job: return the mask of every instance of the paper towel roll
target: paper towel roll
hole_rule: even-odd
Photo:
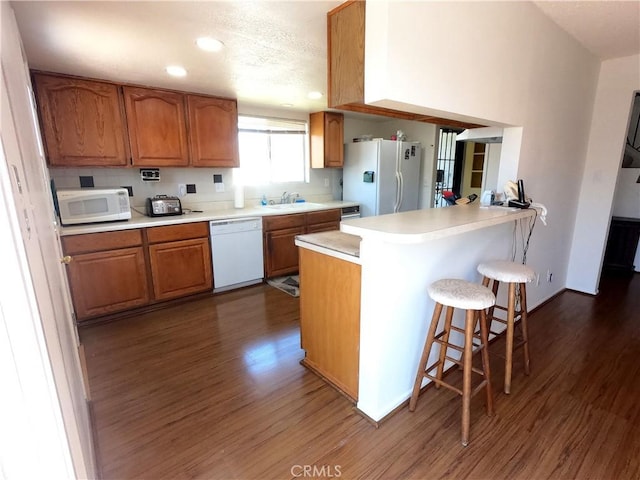
[[[235,186],[234,195],[234,207],[237,208],[244,208],[244,189],[242,185],[237,185]]]

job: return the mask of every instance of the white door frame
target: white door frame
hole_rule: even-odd
[[[0,246],[4,258],[0,275],[0,368],[3,392],[0,398],[0,476],[10,478],[87,478],[95,476],[95,464],[86,388],[80,364],[77,333],[73,320],[68,286],[60,263],[61,249],[54,215],[48,178],[34,109],[32,91],[28,70],[14,14],[8,2],[0,2],[1,37],[0,114],[0,228],[2,232]]]

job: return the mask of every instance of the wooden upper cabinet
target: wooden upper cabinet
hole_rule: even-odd
[[[163,166],[188,166],[189,162],[184,95],[177,92],[125,86],[123,90],[132,160],[133,165],[162,167]]]
[[[189,144],[192,166],[211,167],[239,167],[238,140],[238,123],[237,104],[236,100],[192,95],[187,95],[187,101],[189,124]]]
[[[117,85],[108,83],[61,76],[34,73],[33,77],[41,126],[48,164],[53,167],[62,166],[127,166],[128,162],[124,116],[121,99]]]
[[[361,105],[364,99],[365,17],[365,1],[344,2],[327,14],[328,27],[328,107],[333,108],[354,103]]]
[[[328,112],[318,112],[310,114],[310,142],[311,168],[342,168],[344,155],[344,117],[342,113]]]

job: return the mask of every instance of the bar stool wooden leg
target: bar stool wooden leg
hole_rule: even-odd
[[[482,282],[483,286],[488,288],[491,281],[491,290],[494,295],[497,299],[497,294],[499,286],[500,281],[489,279],[491,278],[484,276]],[[487,315],[490,322],[493,317],[495,309],[495,304],[487,310]],[[492,323],[488,323],[489,331]]]
[[[515,322],[519,317],[519,324],[522,335],[522,341],[515,347],[524,346],[524,370],[526,375],[530,375],[530,360],[529,356],[527,315],[526,284],[535,279],[535,271],[526,265],[506,260],[492,260],[478,264],[477,270],[483,276],[482,285],[488,288],[492,281],[492,292],[496,297],[499,283],[508,283],[508,299],[506,307],[496,303],[486,309],[489,333],[493,333],[491,327],[494,321],[505,324],[507,329],[501,334],[505,336],[505,364],[503,389],[505,394],[510,394],[513,369],[513,355]],[[506,314],[506,319],[494,315],[494,309],[504,310]],[[519,308],[515,307],[519,298]]]
[[[506,333],[505,375],[504,386],[504,393],[509,395],[511,386],[512,366],[514,332],[515,300],[515,283],[509,283],[508,294],[507,328]]]
[[[487,388],[487,412],[493,414],[493,407],[487,349],[488,337],[485,310],[495,303],[495,297],[489,289],[481,285],[460,279],[441,279],[428,286],[428,294],[435,303],[435,308],[418,368],[409,404],[409,410],[414,412],[424,377],[438,385],[444,386],[462,396],[462,408],[461,439],[464,446],[469,444],[471,398],[483,388]],[[448,358],[454,362],[463,364],[462,389],[443,380],[444,362]],[[482,362],[483,369],[473,368],[474,337],[477,320],[481,322],[481,343],[480,348],[483,352]],[[455,308],[466,310],[464,328],[452,325],[453,313]],[[464,345],[449,344],[451,329],[464,334]],[[437,361],[429,365],[429,358],[432,347],[436,342],[441,345]],[[443,307],[447,307],[444,330],[436,336],[436,332]],[[463,353],[461,362],[446,354],[449,347]],[[472,373],[483,377],[481,382],[472,389]],[[430,373],[437,369],[437,374]]]
[[[419,365],[413,390],[409,405],[409,411],[414,411],[416,407],[417,399],[420,393],[421,386],[428,360],[431,348],[433,344],[436,330],[443,306],[442,304],[436,302],[432,318],[427,337]]]
[[[463,378],[462,411],[462,445],[467,446],[469,441],[470,419],[471,385],[472,361],[472,352],[473,330],[475,322],[475,312],[472,310],[467,310],[466,315],[464,355]]]
[[[523,341],[524,357],[524,371],[526,375],[530,375],[530,361],[528,339],[527,305],[526,298],[526,284],[520,282],[519,287],[520,297],[521,319],[520,321]]]
[[[487,319],[485,310],[479,311],[480,323],[481,339],[483,348],[481,353],[483,369],[486,382],[487,380],[486,393],[486,407],[488,416],[494,416],[493,399],[490,376],[490,366],[488,348],[488,334]]]
[[[441,381],[443,376],[445,359],[447,351],[447,346],[449,339],[454,309],[453,307],[447,305],[446,313],[444,331],[442,338],[442,342],[440,345],[439,359],[439,363],[437,369],[436,378]],[[440,383],[435,382],[435,388],[438,389],[440,388]]]

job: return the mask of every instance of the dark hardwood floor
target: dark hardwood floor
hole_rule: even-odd
[[[414,414],[403,408],[376,429],[355,411],[349,401],[299,364],[304,354],[299,348],[298,300],[266,285],[262,285],[107,324],[80,328],[81,339],[85,346],[101,472],[104,479],[162,478],[245,479],[294,478],[433,479],[640,479],[640,277],[607,277],[597,298],[566,291],[530,315],[531,376],[523,376],[521,352],[516,352],[511,396],[501,393],[502,358],[491,356],[496,415],[486,418],[481,394],[472,401],[471,442],[467,448],[460,445],[460,398],[451,391],[428,388],[420,397]],[[490,352],[503,349],[503,339],[493,343]]]

